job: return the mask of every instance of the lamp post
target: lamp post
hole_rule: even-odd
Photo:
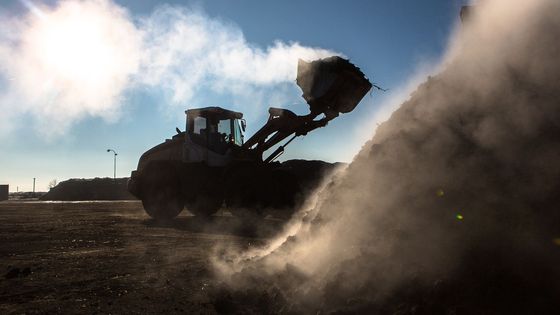
[[[113,152],[114,156],[114,179],[116,179],[116,160],[117,154],[115,150],[111,149],[107,149],[107,152]]]

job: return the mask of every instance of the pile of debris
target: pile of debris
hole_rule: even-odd
[[[110,178],[96,178],[92,179],[71,179],[61,182],[40,198],[40,200],[49,201],[69,201],[92,200],[132,200],[137,199],[127,191],[127,184],[128,178],[118,178],[114,179]]]

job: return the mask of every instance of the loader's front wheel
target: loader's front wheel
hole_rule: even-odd
[[[223,202],[223,197],[217,194],[215,195],[203,194],[199,194],[201,195],[196,196],[195,200],[191,202],[187,202],[186,207],[189,212],[196,216],[201,217],[209,217],[216,213],[221,207]]]

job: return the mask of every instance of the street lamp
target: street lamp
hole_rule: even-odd
[[[116,154],[115,150],[111,149],[107,149],[107,152],[113,152],[114,156],[114,179],[116,179],[116,162],[117,152]]]

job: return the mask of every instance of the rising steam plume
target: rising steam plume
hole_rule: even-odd
[[[374,135],[350,165],[319,192],[313,205],[302,212],[303,219],[293,223],[286,234],[262,249],[238,253],[220,252],[215,265],[218,272],[230,285],[228,293],[218,294],[217,301],[235,311],[236,303],[254,296],[254,311],[307,313],[328,312],[383,314],[543,314],[558,312],[560,301],[560,189],[560,2],[555,0],[523,1],[489,0],[481,3],[454,36],[440,72],[426,80]]]
[[[250,97],[254,105],[256,96],[265,89],[270,96],[270,90],[282,83],[290,83],[295,80],[298,58],[313,59],[334,55],[333,51],[305,46],[295,42],[289,43],[278,41],[264,48],[248,42],[239,26],[206,15],[202,10],[180,6],[160,5],[148,16],[134,16],[125,8],[110,0],[61,0],[50,6],[40,5],[39,1],[20,0],[28,10],[20,14],[14,14],[0,7],[0,112],[0,136],[10,134],[19,125],[36,126],[37,132],[44,136],[55,137],[63,135],[75,124],[86,118],[99,117],[109,122],[118,120],[127,103],[127,96],[140,91],[162,97],[161,104],[180,105],[182,109],[202,95],[227,95],[234,105]],[[240,105],[237,109],[251,113],[257,108],[251,107],[244,108]],[[33,118],[33,124],[21,122]]]

